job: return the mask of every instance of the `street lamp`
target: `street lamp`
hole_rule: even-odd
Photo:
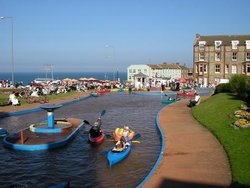
[[[115,66],[116,64],[116,56],[115,47],[111,45],[105,45],[105,47],[110,48],[113,50],[113,59]],[[118,73],[118,68],[116,74],[115,72],[114,80],[117,81],[119,80],[118,76],[119,78]]]
[[[11,21],[11,57],[12,71],[12,82],[13,86],[15,86],[14,77],[14,58],[13,43],[13,17],[7,16],[9,17],[0,17],[0,20],[6,19],[10,19]]]

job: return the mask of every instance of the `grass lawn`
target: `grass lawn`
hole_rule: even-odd
[[[232,122],[236,120],[233,114],[235,110],[239,110],[240,105],[245,103],[237,98],[230,94],[221,93],[211,97],[197,106],[192,109],[193,116],[203,125],[211,131],[217,138],[220,142],[224,148],[228,156],[229,161],[231,166],[233,183],[241,185],[250,185],[250,128],[242,128],[238,129],[230,126]]]
[[[64,93],[49,95],[47,95],[47,98],[50,100],[48,101],[55,99],[63,97],[65,97],[77,94],[77,91],[70,91],[72,92]],[[9,93],[5,92],[7,93],[1,93],[0,96],[0,106],[4,106],[8,105],[8,99],[10,91]],[[26,102],[27,104],[26,99],[19,97],[18,96],[18,100],[22,103],[20,104],[26,104]]]

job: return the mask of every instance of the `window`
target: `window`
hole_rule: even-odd
[[[141,69],[138,69],[138,73],[142,72],[141,71]]]
[[[232,42],[231,40],[232,48],[233,49],[237,49],[237,44],[238,46],[239,42],[238,40],[233,40]]]
[[[205,54],[203,53],[199,53],[199,61],[204,61],[205,59]]]
[[[249,61],[250,59],[250,52],[247,52],[246,55],[246,60]]]
[[[199,67],[199,72],[201,76],[202,74],[203,73],[207,73],[207,65],[205,64],[200,64]]]
[[[133,69],[133,73],[136,73],[136,71],[137,70]]]
[[[215,73],[220,73],[220,64],[216,64],[215,67]]]
[[[232,74],[236,74],[237,72],[237,66],[236,65],[232,65]]]
[[[246,66],[247,65],[242,65],[242,73],[245,74]]]
[[[207,41],[199,41],[199,48],[200,50],[204,50],[206,42]]]
[[[250,74],[250,65],[248,65],[250,64],[246,65],[246,73],[249,74]]]
[[[144,69],[144,73],[147,73],[147,69]]]
[[[132,73],[132,69],[129,69],[129,73]]]
[[[215,50],[220,50],[222,41],[216,41],[214,42],[215,44]]]
[[[232,61],[237,61],[237,52],[233,52],[232,55]]]
[[[207,73],[207,65],[205,65],[207,64],[203,65],[204,71],[204,73]]]
[[[228,74],[229,72],[229,65],[225,65],[225,73]]]
[[[216,52],[215,55],[215,61],[220,61],[221,57],[221,53],[220,52]]]
[[[246,49],[250,49],[250,40],[246,40]]]

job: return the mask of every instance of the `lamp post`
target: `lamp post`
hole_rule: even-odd
[[[15,86],[14,77],[14,58],[13,43],[13,17],[7,16],[9,17],[0,17],[0,20],[6,19],[10,19],[11,21],[11,58],[12,72],[12,82],[13,86]]]
[[[110,48],[112,49],[113,53],[113,61],[115,65],[116,63],[116,54],[115,47],[111,45],[105,45],[105,47]],[[115,71],[114,80],[117,81],[118,81],[118,68],[116,73]]]

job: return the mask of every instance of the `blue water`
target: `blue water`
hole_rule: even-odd
[[[93,97],[75,103],[67,104],[55,111],[55,118],[65,118],[69,117],[74,118],[85,119],[92,123],[99,117],[101,111],[105,109],[106,113],[102,117],[102,130],[108,135],[105,139],[103,143],[95,147],[88,142],[88,132],[91,126],[85,125],[79,132],[73,140],[64,147],[51,150],[28,152],[11,150],[3,147],[0,143],[0,187],[7,188],[11,187],[28,188],[38,187],[44,188],[49,187],[58,183],[69,181],[72,188],[117,188],[134,188],[147,176],[158,157],[161,145],[161,139],[155,125],[155,119],[159,111],[164,105],[161,103],[162,97],[158,96],[145,96],[129,94],[124,92],[114,92],[98,97]],[[113,147],[112,133],[117,127],[121,127],[125,124],[128,124],[130,128],[142,136],[138,139],[141,143],[132,143],[132,149],[128,157],[113,167],[109,168],[106,156],[109,150]],[[16,116],[0,118],[0,126],[5,129],[11,134],[19,131],[18,130],[26,128],[33,123],[41,122],[46,120],[47,116],[45,111],[38,112]]]
[[[58,72],[54,72],[53,74],[53,78],[56,79],[72,78],[77,79],[84,77],[90,78],[91,77],[96,78],[102,80],[115,80],[117,73],[109,72],[110,73],[102,72]],[[51,73],[41,72],[17,72],[15,73],[14,74],[14,79],[15,83],[17,82],[24,81],[22,82],[26,85],[36,78],[52,78],[52,77]],[[12,80],[12,74],[10,73],[3,72],[1,73],[0,71],[0,80]],[[123,82],[127,80],[127,73],[125,72],[119,72],[118,74],[118,78],[119,76],[121,82]]]

